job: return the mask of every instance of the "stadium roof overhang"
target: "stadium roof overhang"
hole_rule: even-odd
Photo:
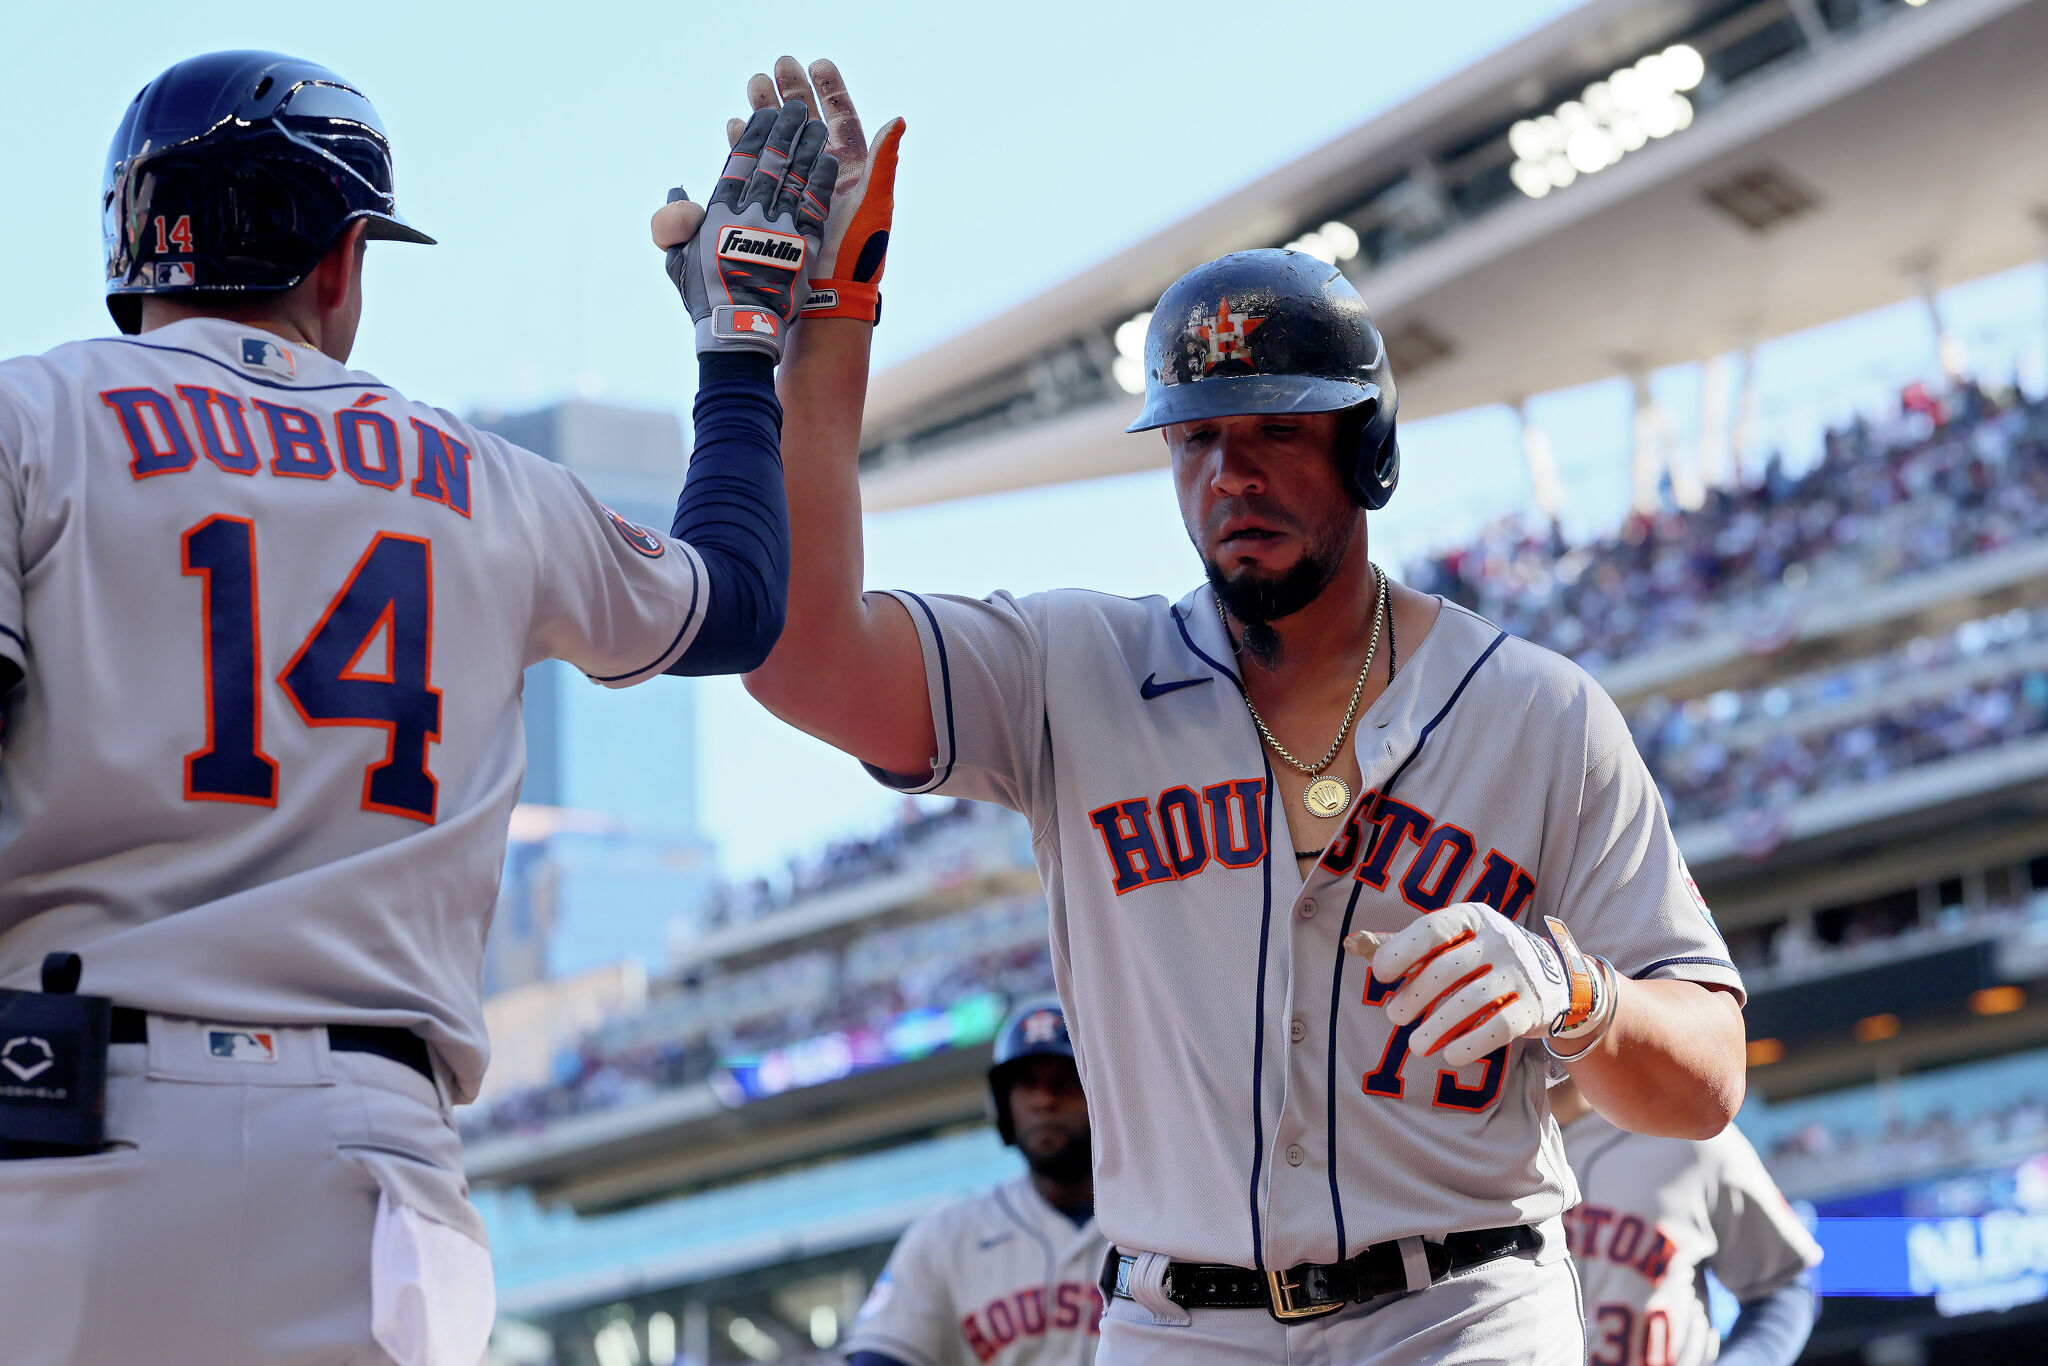
[[[2048,91],[2039,56],[2048,50],[2048,5],[2027,0],[1943,0],[1835,34],[1824,30],[1807,0],[1760,0],[1732,6],[1696,0],[1596,0],[1460,74],[1076,277],[877,377],[870,397],[862,456],[867,507],[876,510],[1144,468],[1163,463],[1158,437],[1122,435],[1137,400],[1102,382],[1087,402],[1057,402],[1057,369],[1103,364],[1109,335],[1187,267],[1224,251],[1282,243],[1400,176],[1348,222],[1382,224],[1425,190],[1402,166],[1454,167],[1508,155],[1505,127],[1674,38],[1753,44],[1800,20],[1799,47],[1703,101],[1691,125],[1541,198],[1507,193],[1405,250],[1347,264],[1389,338],[1409,420],[1702,357],[1911,297],[1924,277],[1939,286],[2036,259],[2048,226]],[[979,392],[994,393],[999,417],[945,422]]]

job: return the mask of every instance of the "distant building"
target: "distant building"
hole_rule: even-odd
[[[663,678],[626,690],[603,690],[560,661],[545,661],[526,671],[523,709],[528,763],[521,804],[557,813],[547,817],[517,821],[486,969],[487,993],[628,958],[656,968],[664,960],[667,923],[698,906],[711,885],[712,853],[699,834],[695,686],[688,680]],[[667,531],[689,461],[682,426],[675,414],[571,400],[521,414],[476,413],[473,423],[574,471],[605,504],[629,520]]]

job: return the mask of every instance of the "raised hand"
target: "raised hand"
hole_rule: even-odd
[[[823,121],[828,131],[825,152],[837,162],[837,172],[832,208],[811,273],[811,294],[803,309],[804,317],[845,317],[874,321],[880,312],[879,282],[884,269],[893,213],[893,195],[898,146],[906,126],[901,117],[887,121],[870,144],[838,68],[826,58],[814,61],[807,72],[793,57],[783,56],[776,61],[773,76],[758,72],[748,83],[748,99],[758,118],[760,111],[798,103]],[[750,124],[734,118],[728,122],[728,136],[735,146]]]
[[[836,160],[824,151],[828,132],[823,122],[808,118],[808,105],[795,101],[756,111],[737,139],[697,227],[683,210],[688,197],[677,187],[652,223],[656,242],[667,250],[666,267],[696,322],[696,351],[759,351],[779,360],[786,328],[804,304],[820,250],[837,173]]]

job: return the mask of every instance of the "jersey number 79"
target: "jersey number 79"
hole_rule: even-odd
[[[388,736],[385,759],[366,767],[361,808],[433,823],[438,783],[427,767],[427,746],[440,736],[441,692],[429,684],[432,632],[432,545],[421,538],[379,531],[277,679],[305,725],[382,728]],[[194,525],[181,536],[183,574],[202,579],[207,743],[185,757],[185,798],[276,806],[279,764],[262,750],[261,646],[255,526],[245,518],[217,514]],[[379,638],[386,644],[381,668],[366,670],[365,655]]]

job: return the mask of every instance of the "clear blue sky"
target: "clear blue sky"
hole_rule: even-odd
[[[240,12],[121,3],[15,8],[0,66],[0,172],[11,210],[0,218],[0,356],[110,330],[101,300],[98,198],[105,147],[123,105],[151,75],[183,55],[226,46],[273,47],[324,62],[367,89],[395,138],[401,208],[442,246],[375,248],[356,363],[418,397],[455,410],[530,407],[576,393],[686,411],[692,382],[685,317],[646,238],[646,216],[677,179],[701,195],[723,157],[723,119],[742,105],[744,78],[784,50],[836,58],[871,126],[899,112],[909,120],[879,359],[897,361],[1065,277],[1425,87],[1571,6],[1568,0],[1464,0],[1451,24],[1440,7],[1385,0],[1252,6],[1243,3],[1109,4],[1062,1],[1021,6],[788,3],[751,12],[729,4],[352,4],[342,11],[290,6]],[[870,518],[869,582],[973,593],[1080,583],[1126,593],[1183,593],[1198,574],[1162,475],[1148,474]],[[733,868],[749,869],[884,817],[893,801],[846,760],[773,722],[729,680],[702,684],[704,811]],[[1918,308],[1902,306],[1762,349],[1764,437],[1798,456],[1821,421],[1877,402],[1904,377],[1934,372],[1933,348]],[[1511,419],[1490,409],[1405,428],[1403,493],[1374,526],[1376,555],[1392,564],[1528,500]],[[1577,525],[1596,528],[1618,517],[1626,497],[1626,390],[1618,381],[1536,399],[1534,414],[1552,432]],[[2044,283],[2038,267],[1950,292],[1952,320],[1988,374],[2043,373]],[[1684,432],[1697,405],[1698,372],[1681,368],[1655,378]]]

